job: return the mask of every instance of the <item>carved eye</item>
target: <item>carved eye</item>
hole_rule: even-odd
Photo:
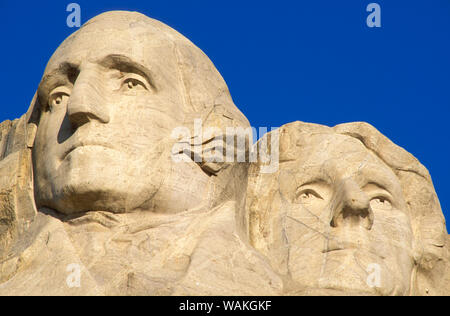
[[[134,78],[129,78],[123,81],[123,89],[127,92],[136,92],[140,90],[148,90],[146,86],[143,82],[138,79]]]
[[[308,204],[316,200],[323,200],[323,199],[318,193],[313,190],[309,189],[305,190],[303,190],[299,192],[296,199],[298,203],[304,204]]]
[[[392,203],[387,198],[383,197],[376,197],[370,201],[370,205],[373,211],[374,210],[392,210],[393,208]]]
[[[51,110],[59,107],[66,106],[70,96],[70,92],[67,88],[63,87],[58,87],[51,92],[48,101],[48,109]]]

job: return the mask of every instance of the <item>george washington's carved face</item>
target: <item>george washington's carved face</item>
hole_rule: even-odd
[[[63,43],[49,62],[39,89],[39,98],[41,106],[41,117],[33,151],[37,204],[55,209],[63,213],[73,213],[94,210],[121,212],[149,207],[148,202],[158,189],[167,170],[161,170],[161,159],[168,165],[167,143],[173,129],[183,121],[181,85],[177,81],[177,65],[173,50],[168,43],[155,36],[154,41],[143,42],[141,35],[148,39],[152,32],[139,24],[133,26],[122,21],[116,24],[100,20],[86,26]]]
[[[66,214],[81,213],[91,211],[128,212],[142,210],[164,213],[176,213],[202,206],[213,206],[241,190],[228,186],[235,174],[232,168],[224,168],[220,176],[212,177],[193,161],[175,162],[172,158],[172,150],[176,140],[171,137],[176,127],[191,126],[196,118],[208,118],[221,129],[231,124],[248,127],[248,122],[233,103],[225,82],[207,56],[186,38],[166,25],[135,12],[113,11],[95,17],[62,43],[47,65],[38,93],[41,113],[33,150],[36,200],[38,207],[47,207]],[[224,113],[215,112],[223,108]]]
[[[272,184],[279,186],[279,196],[269,208],[272,215],[266,217],[266,221],[272,222],[275,233],[264,242],[268,245],[268,256],[280,257],[280,249],[286,249],[285,258],[285,272],[289,273],[293,280],[312,291],[316,290],[323,294],[323,290],[340,291],[350,294],[408,294],[414,264],[413,255],[414,239],[409,215],[398,178],[388,166],[357,139],[347,136],[330,133],[305,134],[295,141],[302,144],[293,154],[294,159],[280,164],[279,179]],[[276,240],[283,240],[277,244]]]

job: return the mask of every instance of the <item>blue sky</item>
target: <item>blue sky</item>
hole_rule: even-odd
[[[225,1],[198,0],[184,1],[80,1],[82,23],[102,12],[116,9],[135,10],[162,21],[188,37],[210,57],[227,82],[235,102],[254,126],[277,127],[296,120],[332,125],[353,121],[365,121],[371,123],[392,140],[412,153],[430,170],[445,216],[450,219],[450,172],[448,139],[450,118],[450,0],[402,0],[376,1],[381,5],[382,28],[368,28],[366,24],[366,7],[371,1],[360,0],[256,1],[229,0]],[[28,2],[0,0],[0,27],[2,35],[0,90],[2,97],[0,104],[0,121],[17,118],[26,111],[37,87],[48,59],[61,42],[75,30],[66,26],[66,7],[71,1],[54,1]]]

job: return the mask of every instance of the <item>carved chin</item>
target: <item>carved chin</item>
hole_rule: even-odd
[[[115,213],[126,213],[138,209],[142,209],[149,208],[148,204],[156,190],[141,190],[140,193],[130,191],[127,185],[121,187],[116,185],[102,183],[99,178],[76,183],[67,183],[58,190],[55,193],[50,199],[43,198],[39,204],[43,206],[51,208],[63,214],[72,214],[93,211],[101,211]]]
[[[88,169],[70,168],[63,171],[62,176],[54,177],[49,185],[40,186],[46,189],[37,191],[37,198],[38,206],[42,206],[50,208],[64,214],[71,214],[92,211],[102,211],[116,213],[124,213],[139,209],[149,209],[152,197],[156,192],[159,186],[159,183],[157,174],[146,176],[130,181],[132,178],[126,176],[126,170],[101,166],[96,169],[92,163]]]
[[[345,249],[317,255],[316,260],[310,256],[307,262],[303,257],[290,257],[289,267],[293,280],[297,283],[306,287],[306,295],[312,295],[316,292],[320,295],[405,295],[409,294],[409,274],[397,263],[392,259],[386,261],[377,255],[356,249]],[[312,266],[311,262],[316,262],[316,265]],[[297,265],[298,260],[303,260]]]

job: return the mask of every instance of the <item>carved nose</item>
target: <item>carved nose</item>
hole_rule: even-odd
[[[353,180],[347,178],[342,184],[337,193],[337,200],[330,225],[334,227],[344,226],[348,225],[353,227],[360,225],[364,226],[368,230],[372,229],[374,218],[373,213],[370,206],[370,202],[369,198]]]
[[[81,72],[76,81],[69,100],[67,111],[70,122],[75,129],[93,120],[96,120],[102,123],[108,123],[110,119],[109,111],[106,105],[105,94],[103,90],[102,84],[96,73],[91,71],[92,72]]]

